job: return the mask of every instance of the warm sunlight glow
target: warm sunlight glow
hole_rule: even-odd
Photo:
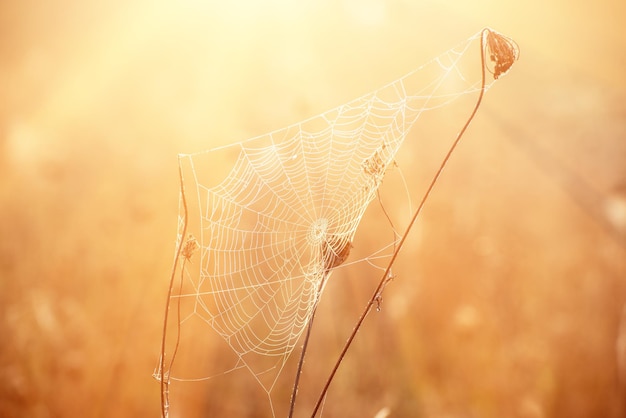
[[[453,417],[622,417],[626,408],[626,316],[622,315],[626,301],[626,102],[624,2],[522,1],[303,0],[234,1],[64,0],[52,2],[0,1],[0,336],[0,416],[159,417],[159,384],[150,376],[158,361],[163,312],[178,226],[178,153],[190,154],[265,134],[307,119],[387,84],[488,26],[515,39],[522,53],[512,70],[490,88],[472,125],[443,173],[394,268],[393,277],[365,323],[329,391],[323,416]],[[379,278],[349,261],[395,238],[376,196],[369,210],[369,226],[356,232],[349,259],[329,280],[317,313],[298,398],[298,412],[307,417],[325,378]],[[215,364],[237,370],[210,383],[211,392],[181,382],[176,413],[191,416],[254,417],[269,398],[236,359],[223,339],[210,339],[206,333],[186,363],[201,370]],[[459,132],[454,122],[467,120],[467,107],[437,117],[427,129],[406,137],[379,199],[394,219],[409,216],[407,195],[420,196],[449,143],[440,131]],[[271,387],[274,399],[290,399],[291,385]],[[192,264],[203,260],[199,250],[189,259]],[[376,171],[376,147],[368,169]],[[470,76],[446,87],[452,92]],[[209,177],[215,165],[200,168]],[[295,366],[285,362],[286,376]]]

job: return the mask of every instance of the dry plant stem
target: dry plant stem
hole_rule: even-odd
[[[168,385],[169,383],[169,377],[173,368],[173,365],[176,358],[180,342],[180,337],[181,331],[180,327],[181,309],[181,299],[179,296],[177,299],[177,323],[178,325],[176,329],[177,330],[176,341],[171,357],[168,369]],[[187,258],[183,257],[181,268],[180,277],[180,282],[178,294],[180,295],[182,293],[184,272],[186,263],[188,260]],[[166,393],[169,394],[169,391]],[[169,402],[166,403],[169,405]],[[184,249],[183,254],[184,256]]]
[[[304,362],[304,360],[312,328],[313,321],[315,316],[316,308],[312,312],[309,322],[302,349],[297,368],[295,380],[292,392],[290,404],[290,408],[288,418],[292,418],[295,408],[295,403],[298,390],[299,386],[299,381],[301,374]]]
[[[317,414],[322,402],[335,375],[365,318],[379,298],[388,280],[389,274],[398,254],[423,207],[449,159],[469,125],[473,119],[479,107],[483,97],[485,89],[485,48],[484,41],[486,33],[490,33],[488,29],[484,29],[481,33],[481,57],[482,75],[480,92],[477,101],[473,110],[463,127],[458,134],[439,167],[422,198],[413,216],[403,234],[379,283],[356,324],[337,360],[324,386],[313,411],[311,417],[314,418]]]
[[[295,408],[295,404],[298,390],[299,386],[299,381],[303,367],[305,357],[312,329],[313,321],[314,320],[317,308],[317,304],[312,312],[311,317],[309,321],[298,364],[291,398],[290,403],[290,408],[288,418],[292,418]],[[326,272],[325,276],[319,285],[318,290],[318,295],[320,295],[325,283],[328,279],[329,275],[329,272]]]
[[[162,418],[167,418],[168,396],[168,389],[170,372],[178,345],[178,339],[167,374],[167,383],[165,379],[165,350],[167,326],[169,313],[170,302],[175,279],[175,275],[178,263],[184,244],[184,238],[186,234],[188,223],[188,212],[186,198],[183,181],[182,167],[179,159],[179,175],[184,216],[183,228],[178,248],[173,263],[165,307],[159,367],[161,398],[161,408]],[[180,316],[180,303],[178,306]],[[180,337],[179,333],[178,338]]]

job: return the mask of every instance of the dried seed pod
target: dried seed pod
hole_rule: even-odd
[[[344,263],[348,257],[353,246],[351,241],[336,236],[332,236],[329,240],[323,242],[322,247],[322,258],[324,261],[324,269],[327,274],[332,269]]]
[[[487,47],[490,59],[494,64],[494,69],[493,71],[494,79],[498,79],[501,75],[505,74],[519,57],[519,48],[513,40],[490,29],[486,29]]]
[[[194,252],[200,247],[198,243],[198,242],[193,235],[190,234],[185,242],[181,253],[185,260],[190,260]]]

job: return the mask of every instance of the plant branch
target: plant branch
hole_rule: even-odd
[[[183,227],[171,272],[171,277],[166,300],[163,327],[160,356],[159,370],[161,397],[161,410],[162,418],[167,418],[168,414],[169,398],[168,394],[170,379],[170,373],[175,354],[173,354],[167,374],[167,382],[165,379],[165,351],[167,327],[171,297],[175,279],[175,275],[178,263],[184,244],[184,238],[186,234],[188,223],[188,211],[183,179],[182,168],[179,156],[179,174],[181,197],[184,213]],[[178,341],[177,339],[176,350],[178,346]]]
[[[308,324],[304,342],[298,364],[296,374],[295,380],[292,392],[290,404],[290,408],[288,418],[292,418],[295,408],[295,403],[298,390],[299,386],[299,381],[301,374],[304,362],[304,360],[312,328],[313,321],[315,316],[316,308],[315,308],[312,313]]]
[[[314,418],[317,414],[322,402],[335,375],[364,320],[374,305],[378,301],[383,290],[386,284],[393,265],[409,233],[421,212],[423,207],[441,174],[449,159],[469,125],[473,119],[481,103],[485,89],[485,70],[486,66],[485,59],[485,34],[491,33],[489,29],[484,29],[481,33],[481,43],[480,41],[482,75],[480,92],[476,103],[473,110],[448,151],[430,183],[420,202],[413,216],[405,230],[377,287],[358,320],[328,378],[324,386],[313,411],[311,417]]]

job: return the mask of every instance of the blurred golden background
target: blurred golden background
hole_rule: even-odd
[[[491,89],[425,209],[412,242],[402,254],[381,308],[368,318],[330,390],[323,416],[372,416],[387,407],[393,417],[626,417],[626,318],[620,321],[626,300],[626,37],[623,27],[626,5],[618,0],[538,2],[366,0],[229,2],[119,0],[107,2],[64,0],[50,3],[29,0],[0,3],[0,333],[0,415],[10,417],[120,417],[159,416],[159,385],[151,376],[157,361],[163,311],[176,234],[178,201],[177,156],[256,136],[314,115],[390,82],[489,25],[518,41],[521,60]],[[378,278],[362,278],[346,269],[332,277],[322,300],[298,405],[304,417]],[[242,416],[264,416],[257,404],[267,400],[247,390],[207,394],[190,402],[199,416],[219,416],[217,404],[238,404]],[[422,176],[421,165],[436,166],[425,151],[401,166],[406,176]],[[365,229],[360,232],[366,241],[377,239]]]

